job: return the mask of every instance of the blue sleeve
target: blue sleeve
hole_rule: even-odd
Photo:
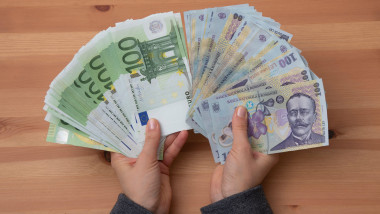
[[[255,187],[240,193],[231,196],[211,204],[202,208],[201,209],[202,214],[244,214],[271,214],[273,213],[269,205],[264,193],[263,189],[261,185]]]
[[[117,201],[110,213],[113,214],[152,214],[150,211],[136,203],[130,199],[125,195],[121,193],[122,194],[119,194]]]

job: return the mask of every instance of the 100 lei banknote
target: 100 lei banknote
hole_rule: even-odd
[[[217,100],[232,96],[241,93],[245,93],[249,92],[254,93],[258,90],[268,90],[275,89],[282,90],[279,88],[287,85],[301,82],[305,82],[311,80],[310,71],[298,68],[295,68],[285,74],[283,74],[273,78],[269,78],[258,82],[252,81],[248,78],[244,79],[237,83],[228,90],[220,93],[215,94],[197,104],[195,108],[194,120],[204,129],[207,135],[214,158],[215,162],[220,162],[219,157],[219,147],[212,138],[213,129],[213,125],[211,117],[209,101]]]
[[[211,136],[212,140],[218,147],[220,161],[224,163],[233,141],[231,120],[236,106],[245,106],[248,111],[248,135],[252,148],[260,152],[269,154],[311,148],[328,145],[328,129],[327,112],[325,100],[325,95],[322,80],[314,80],[306,82],[292,84],[275,89],[252,91],[245,92],[219,99],[209,100],[211,117],[213,125],[213,130]]]

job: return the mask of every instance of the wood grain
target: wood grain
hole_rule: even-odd
[[[190,1],[172,0],[163,1],[149,0],[133,1],[77,0],[0,0],[0,206],[0,213],[108,213],[112,207],[120,190],[116,175],[100,151],[45,142],[48,125],[44,120],[43,100],[50,83],[71,59],[76,52],[98,32],[117,22],[130,18],[141,18],[153,13],[169,11],[183,12],[187,10],[246,3],[238,0],[194,0]],[[324,80],[328,107],[329,127],[336,134],[327,147],[281,154],[281,161],[270,173],[264,183],[267,197],[275,213],[378,213],[380,209],[380,60],[380,0],[324,0],[306,1],[290,0],[286,1],[274,0],[270,1],[256,0],[253,5],[265,15],[273,18],[282,24],[282,28],[295,35],[291,43],[302,50],[312,70]],[[209,204],[209,188],[211,173],[215,166],[212,159],[206,139],[199,135],[191,134],[187,143],[172,168],[173,199],[171,213],[199,213],[199,207]]]

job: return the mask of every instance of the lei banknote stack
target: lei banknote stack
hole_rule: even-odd
[[[268,154],[316,147],[328,145],[326,104],[323,83],[308,67],[306,60],[300,55],[301,51],[290,44],[293,35],[280,29],[280,24],[256,11],[251,5],[237,5],[226,7],[205,9],[185,12],[184,16],[189,52],[190,69],[193,77],[192,92],[193,101],[187,116],[187,122],[198,132],[208,138],[215,162],[224,163],[233,143],[232,128],[232,117],[237,106],[245,106],[248,111],[248,136],[252,149]]]
[[[127,20],[97,34],[93,39],[80,49],[73,59],[52,82],[45,98],[46,119],[50,124],[47,141],[118,152],[130,157],[137,157],[143,148],[145,133],[145,127],[149,118],[159,119],[162,131],[162,138],[157,158],[162,159],[164,137],[179,130],[192,129],[208,138],[215,162],[224,163],[233,141],[231,120],[236,106],[245,106],[248,111],[248,137],[253,149],[267,154],[304,149],[328,145],[328,123],[324,88],[322,81],[308,67],[306,60],[300,55],[301,51],[290,44],[291,34],[280,29],[280,24],[256,11],[253,6],[239,5],[190,11],[184,13],[186,36],[184,36],[180,14],[167,13],[155,14],[139,20]]]

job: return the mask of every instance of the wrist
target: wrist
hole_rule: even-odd
[[[120,194],[119,195],[117,201],[111,212],[113,214],[121,213],[125,213],[126,210],[128,210],[128,213],[133,213],[148,214],[152,214],[152,212],[143,207],[132,200],[123,193],[122,193]]]
[[[252,185],[247,184],[243,184],[239,185],[235,183],[235,185],[230,187],[226,187],[223,191],[223,198],[226,198],[231,196],[248,190],[261,184],[250,184]]]
[[[131,197],[127,195],[126,196],[135,203],[139,205],[144,208],[153,213],[155,211],[156,205],[155,207],[155,202],[153,202],[150,200],[145,198],[145,201],[144,198],[136,197],[131,196],[133,197]]]

